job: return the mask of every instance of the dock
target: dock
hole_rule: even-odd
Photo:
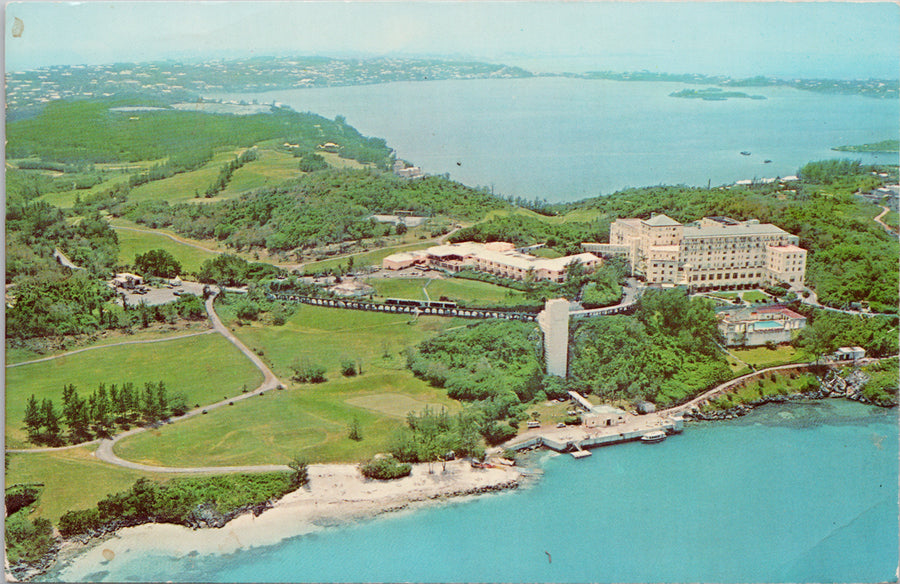
[[[545,429],[541,435],[527,438],[521,442],[511,444],[509,447],[515,450],[523,450],[542,447],[561,453],[570,453],[575,458],[583,458],[591,455],[589,449],[639,440],[645,435],[655,431],[663,430],[668,435],[677,434],[683,431],[683,420],[680,416],[664,417],[650,414],[643,416],[638,416],[619,426],[590,429],[582,427],[561,429],[557,432],[553,429]]]

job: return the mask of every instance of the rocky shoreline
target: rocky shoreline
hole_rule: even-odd
[[[748,414],[757,407],[772,403],[785,403],[808,400],[819,400],[831,398],[838,399],[847,399],[870,405],[887,408],[896,407],[898,403],[884,403],[868,399],[863,395],[862,391],[869,378],[865,372],[857,369],[853,371],[845,377],[841,377],[836,371],[832,370],[824,378],[819,378],[819,388],[812,391],[762,397],[756,400],[725,409],[705,412],[696,407],[683,413],[684,420],[703,421],[717,421],[734,419]]]

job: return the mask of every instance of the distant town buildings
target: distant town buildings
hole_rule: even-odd
[[[620,255],[629,259],[634,270],[642,273],[649,284],[682,285],[694,290],[744,289],[768,285],[784,285],[793,290],[803,289],[805,280],[806,251],[798,246],[799,238],[771,224],[764,224],[754,219],[739,221],[726,217],[708,217],[685,225],[661,213],[648,219],[618,219],[610,226],[610,244],[592,243],[581,244],[585,250],[603,255]]]
[[[593,271],[602,261],[596,256],[590,253],[584,253],[552,259],[533,256],[516,251],[514,244],[503,242],[480,243],[474,242],[463,242],[431,247],[426,250],[394,254],[384,258],[382,265],[383,269],[396,270],[418,265],[422,265],[454,273],[468,269],[522,281],[529,279],[561,283],[565,281],[567,267],[573,262],[579,261],[587,272]]]
[[[725,311],[717,313],[718,327],[727,345],[732,346],[759,346],[771,342],[777,344],[791,342],[793,333],[805,327],[807,323],[806,317],[794,311],[782,306],[771,306],[762,308],[743,308],[730,311]]]

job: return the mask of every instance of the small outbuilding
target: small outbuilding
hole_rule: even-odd
[[[832,356],[835,361],[854,361],[865,357],[865,350],[857,346],[852,347],[841,347],[834,352]]]
[[[113,285],[118,288],[133,289],[143,284],[143,280],[141,276],[129,273],[117,273],[112,281]]]
[[[643,400],[636,403],[636,408],[639,414],[647,414],[656,412],[656,407],[654,403],[647,401]]]
[[[583,416],[583,422],[586,428],[608,427],[620,425],[625,423],[627,414],[625,411],[608,405],[593,406],[589,412]]]

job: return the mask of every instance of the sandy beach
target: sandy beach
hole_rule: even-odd
[[[364,478],[354,465],[311,465],[309,485],[287,495],[259,516],[248,514],[237,517],[220,529],[193,529],[169,524],[149,524],[123,529],[102,542],[82,546],[75,544],[60,555],[63,566],[60,575],[64,580],[83,580],[87,575],[111,568],[118,557],[151,550],[156,553],[180,557],[191,553],[208,554],[226,554],[244,548],[276,544],[283,539],[313,532],[328,526],[398,510],[431,501],[514,488],[520,484],[523,475],[518,469],[506,467],[475,469],[466,461],[447,462],[445,471],[440,463],[433,464],[431,474],[427,464],[414,465],[411,476],[391,481],[381,481]]]

